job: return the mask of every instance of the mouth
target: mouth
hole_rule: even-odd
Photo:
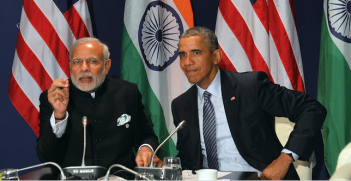
[[[192,75],[197,73],[198,69],[186,69],[185,72],[187,75]]]
[[[84,84],[92,82],[93,78],[90,76],[83,76],[79,78],[79,82],[83,83]]]

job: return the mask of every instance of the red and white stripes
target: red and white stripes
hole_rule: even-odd
[[[263,71],[267,73],[272,81],[288,88],[300,91],[305,92],[302,63],[297,33],[294,18],[292,0],[260,0],[254,1],[244,0],[220,0],[216,26],[216,32],[220,46],[224,53],[224,55],[220,63],[220,67],[226,69],[239,72],[250,71]]]
[[[53,0],[26,0],[23,4],[19,32],[16,49],[10,80],[8,93],[12,103],[38,136],[39,136],[39,121],[38,117],[39,113],[39,97],[41,93],[49,88],[53,80],[60,78],[67,78],[70,76],[69,71],[69,49],[75,40],[83,37],[92,36],[92,30],[89,12],[86,0],[80,0],[73,4],[66,12],[62,13]]]

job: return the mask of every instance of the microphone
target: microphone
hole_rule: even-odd
[[[153,174],[155,179],[160,179],[160,178],[162,174],[162,169],[160,168],[154,168],[153,165],[153,161],[155,156],[157,152],[164,144],[167,141],[171,138],[171,136],[179,130],[183,128],[186,124],[186,122],[184,119],[169,136],[158,146],[154,152],[153,156],[152,157],[151,162],[149,167],[136,167],[133,169],[140,173],[144,172],[148,173],[152,173]]]
[[[41,166],[49,165],[53,165],[57,167],[59,169],[61,176],[61,180],[65,180],[70,179],[73,177],[69,177],[67,178],[62,169],[57,163],[53,162],[47,162],[43,163],[27,167],[20,169],[5,169],[5,171],[1,173],[0,174],[0,181],[3,175],[6,180],[8,179],[10,180],[14,179],[18,180],[18,173],[20,171],[26,170],[34,168]],[[11,175],[15,173],[15,177],[11,178],[12,177],[6,177]],[[17,178],[15,178],[16,176]]]
[[[84,141],[83,152],[82,165],[80,166],[75,166],[65,167],[64,170],[70,174],[81,179],[95,180],[100,177],[104,175],[106,172],[106,168],[101,166],[85,166],[85,161],[86,143],[86,133],[87,117],[85,116],[82,117],[82,122],[84,130]]]
[[[86,132],[87,118],[86,116],[83,116],[82,121],[83,126],[84,130],[84,141],[83,152],[82,165],[80,166],[84,167],[85,165],[85,159],[86,145]]]

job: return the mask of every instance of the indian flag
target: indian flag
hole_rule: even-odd
[[[324,0],[324,13],[322,21],[321,42],[320,58],[318,84],[318,100],[326,107],[328,112],[327,117],[322,128],[322,133],[324,142],[325,160],[326,166],[331,176],[335,172],[338,156],[340,152],[351,140],[351,94],[351,41],[351,18],[350,16],[351,8],[349,0]]]
[[[122,43],[121,78],[137,84],[140,91],[143,97],[143,103],[145,107],[145,113],[153,127],[161,143],[174,130],[173,119],[171,111],[171,101],[187,90],[191,85],[180,68],[178,54],[178,45],[180,37],[184,31],[193,26],[193,15],[190,0],[175,1],[171,0],[164,0],[160,1],[156,0],[128,0],[125,5],[123,39]],[[176,134],[160,149],[160,154],[161,158],[165,156],[174,156],[178,153],[175,148],[176,138]]]

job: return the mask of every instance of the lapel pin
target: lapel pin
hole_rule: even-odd
[[[129,128],[129,124],[126,124],[126,128]]]
[[[235,97],[234,95],[231,99],[232,102],[235,98]]]

